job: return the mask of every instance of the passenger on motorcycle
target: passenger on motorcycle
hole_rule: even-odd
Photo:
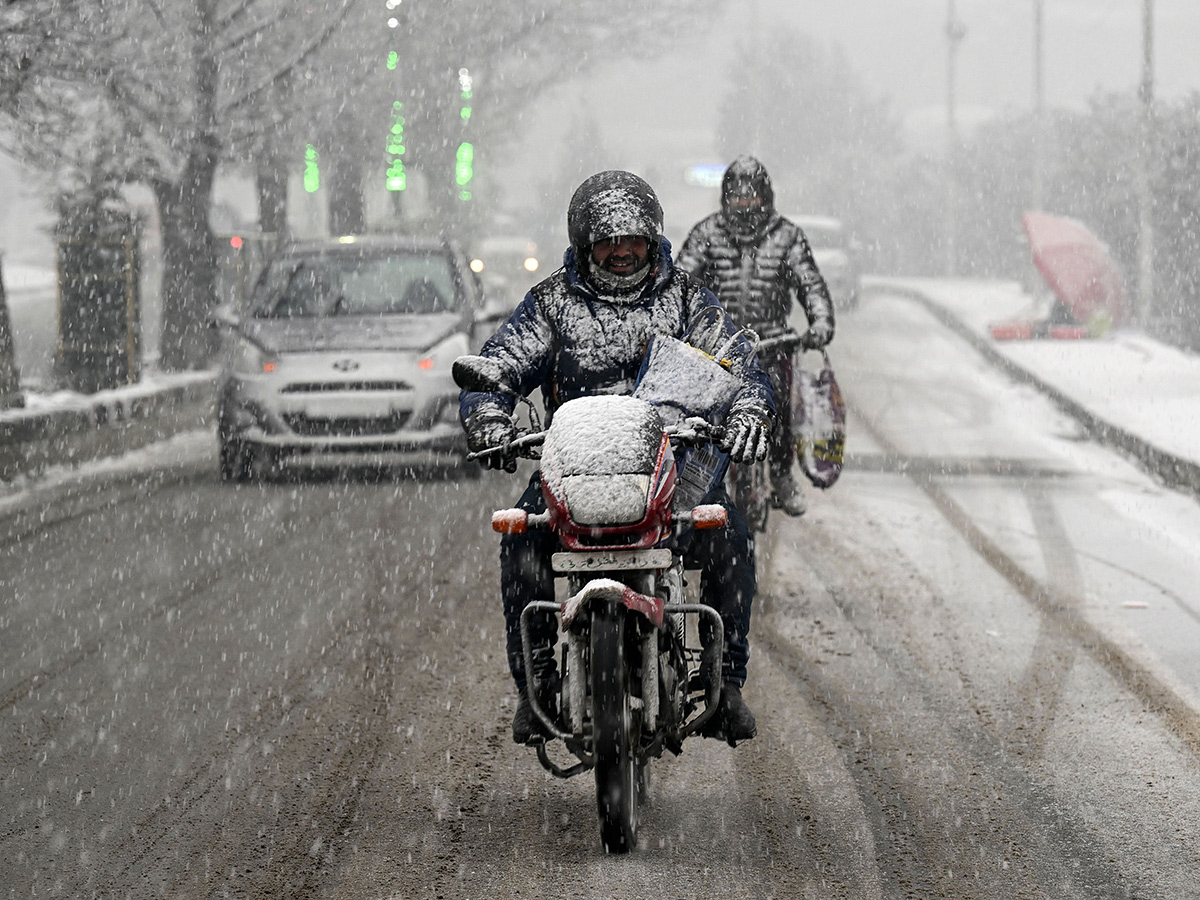
[[[670,244],[663,235],[662,211],[654,191],[643,179],[625,171],[606,171],[587,178],[575,192],[568,207],[569,246],[561,268],[534,287],[479,352],[501,364],[508,384],[524,397],[540,386],[548,418],[564,402],[581,396],[632,393],[650,337],[658,333],[682,338],[699,310],[719,303],[713,294],[672,264]],[[747,525],[720,486],[704,502],[723,504],[729,512],[728,528],[694,532],[684,563],[701,571],[701,600],[719,612],[724,632],[721,705],[705,732],[723,730],[730,740],[747,740],[756,734],[755,718],[741,697],[749,654],[748,634],[756,582],[755,565]],[[558,548],[554,534],[537,530],[502,537],[501,576],[509,666],[520,696],[513,722],[513,741],[525,744],[543,730],[528,701],[519,616],[528,602],[555,600],[551,556]],[[764,459],[775,414],[771,383],[757,365],[751,344],[741,338],[734,349],[745,380],[726,418],[723,446],[736,463]],[[517,435],[513,414],[515,398],[505,393],[461,392],[460,414],[472,452],[502,446]],[[553,710],[559,679],[554,664],[555,621],[549,615],[535,618],[533,659],[539,685],[546,686],[542,707]],[[516,506],[532,513],[546,510],[537,473]],[[502,467],[508,460],[486,457],[489,467]]]
[[[834,314],[830,296],[802,230],[775,210],[773,185],[764,165],[753,156],[741,155],[728,166],[722,180],[722,209],[695,224],[677,254],[676,264],[713,290],[735,321],[765,337],[787,330],[793,294],[806,314],[810,326],[804,347],[817,350],[827,345],[834,335]],[[805,500],[792,472],[796,449],[792,438],[790,401],[793,377],[793,354],[791,350],[764,351],[759,361],[773,383],[778,413],[777,426],[772,434],[769,458],[774,505],[795,517],[805,512]]]

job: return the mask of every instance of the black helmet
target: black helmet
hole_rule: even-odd
[[[645,180],[627,171],[611,170],[590,176],[576,189],[570,201],[567,215],[569,241],[579,259],[584,260],[591,245],[605,239],[623,235],[645,237],[649,240],[655,253],[661,240],[663,227],[663,212],[654,191]]]
[[[770,177],[764,165],[756,158],[750,155],[740,155],[727,167],[722,180],[722,212],[737,230],[755,232],[762,228],[774,212],[774,192]]]

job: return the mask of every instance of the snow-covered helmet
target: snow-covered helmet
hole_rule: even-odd
[[[627,171],[609,170],[590,176],[576,189],[569,203],[567,218],[569,240],[581,272],[585,274],[596,268],[590,264],[590,248],[596,242],[619,236],[638,236],[646,238],[650,245],[648,260],[652,267],[657,259],[663,231],[663,213],[655,192],[645,180]],[[637,281],[641,281],[645,274],[639,269]]]
[[[759,232],[774,213],[774,192],[770,177],[764,165],[754,156],[744,154],[739,156],[727,167],[722,180],[722,211],[729,222],[740,232]],[[737,204],[738,200],[751,200],[751,205]]]

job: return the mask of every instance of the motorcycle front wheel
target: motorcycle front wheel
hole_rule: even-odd
[[[591,668],[593,719],[594,768],[601,837],[606,853],[626,853],[636,845],[639,801],[644,786],[637,722],[632,706],[630,689],[634,683],[631,663],[626,654],[625,613],[619,607],[595,611],[591,625]]]

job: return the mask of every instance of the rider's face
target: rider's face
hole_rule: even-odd
[[[641,268],[647,258],[649,250],[649,240],[641,236],[619,236],[596,242],[592,246],[591,255],[594,262],[605,270],[617,275],[628,275]]]
[[[761,210],[763,204],[762,198],[756,195],[747,195],[745,196],[734,196],[730,198],[729,204],[734,210],[749,212]]]

